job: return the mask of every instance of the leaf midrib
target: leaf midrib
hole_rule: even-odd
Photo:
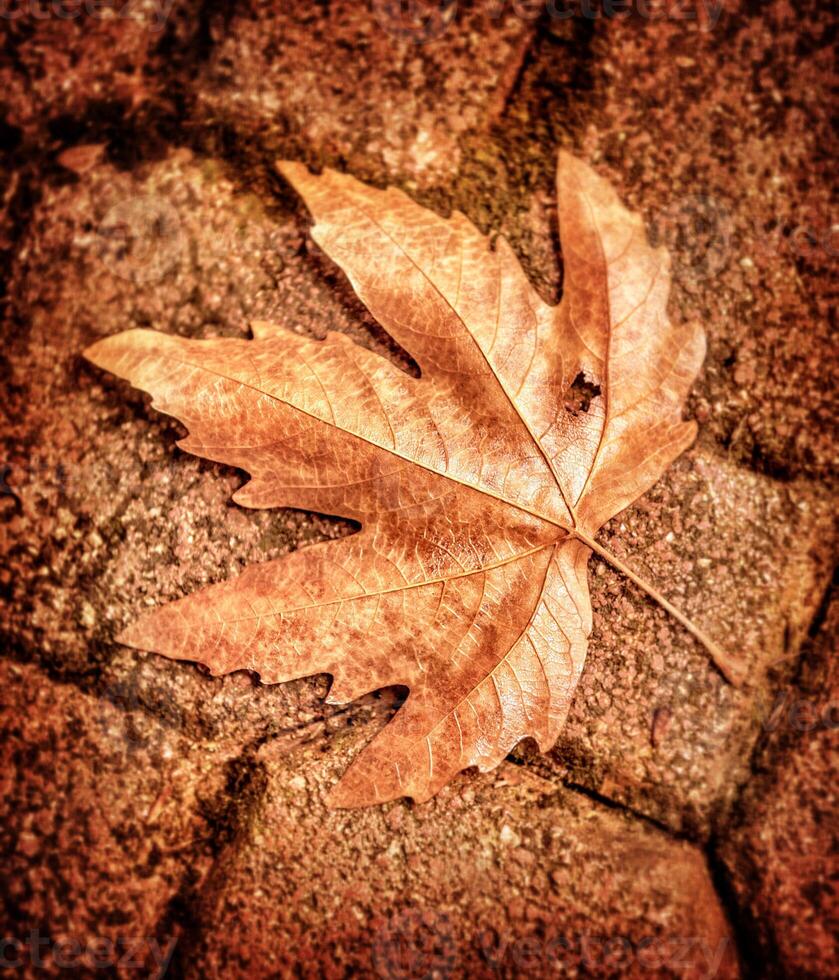
[[[550,541],[512,555],[494,562],[448,576],[439,577],[420,582],[408,583],[379,591],[361,592],[355,595],[339,597],[321,602],[315,602],[278,611],[271,611],[244,616],[233,619],[220,619],[220,624],[226,626],[263,619],[287,616],[314,609],[319,609],[338,604],[383,596],[446,583],[495,570],[536,554],[543,550],[556,547],[557,541]]]
[[[395,448],[384,446],[377,442],[334,422],[330,422],[303,408],[242,379],[233,377],[202,364],[197,364],[189,360],[167,354],[165,359],[177,364],[210,374],[221,379],[247,388],[308,417],[317,422],[331,427],[364,443],[435,475],[448,480],[473,491],[487,496],[537,519],[571,533],[575,530],[566,522],[492,492],[489,488],[474,485],[447,472],[442,472],[423,462],[403,454]],[[157,356],[149,353],[149,357]]]
[[[542,445],[540,440],[520,410],[513,396],[507,389],[503,381],[495,370],[488,356],[457,309],[423,268],[400,242],[396,239],[363,207],[356,202],[354,206],[387,238],[396,246],[440,298],[444,304],[458,320],[466,333],[470,338],[517,418],[527,432],[531,441],[543,459],[547,466],[571,519],[571,527],[576,526],[575,511],[567,497],[551,458]],[[496,327],[500,321],[501,298],[503,277],[499,266],[498,283],[498,313]],[[460,245],[462,262],[462,242],[458,239]],[[533,290],[532,284],[528,281],[529,289]]]

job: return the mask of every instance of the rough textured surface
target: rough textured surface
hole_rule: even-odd
[[[183,945],[176,954],[187,976],[285,972],[297,961],[314,975],[329,969],[333,950],[338,950],[342,969],[385,977],[546,975],[558,968],[567,973],[640,975],[650,968],[662,977],[739,976],[732,936],[702,857],[694,848],[506,763],[490,777],[467,777],[445,788],[433,802],[417,808],[404,801],[353,813],[325,810],[324,798],[347,758],[363,739],[356,730],[331,739],[328,754],[316,741],[288,755],[267,744],[256,757],[266,791],[245,832],[221,854],[196,912],[208,926],[195,946]],[[234,946],[227,939],[231,930],[243,940]]]
[[[180,149],[131,178],[102,163],[55,192],[49,189],[33,214],[12,287],[17,304],[33,311],[30,322],[8,351],[17,448],[8,457],[11,486],[21,485],[19,510],[5,529],[19,571],[10,581],[9,632],[28,650],[38,649],[60,672],[85,671],[143,605],[170,600],[311,541],[346,532],[347,525],[290,511],[279,522],[273,512],[238,509],[229,499],[243,479],[175,450],[178,424],[144,408],[141,426],[125,424],[144,402],[137,392],[82,363],[79,352],[95,339],[147,324],[187,336],[243,336],[251,319],[278,318],[315,337],[335,328],[385,354],[391,349],[333,265],[306,241],[305,221],[236,188],[219,163]],[[735,465],[704,434],[700,446],[691,449],[639,503],[609,524],[600,540],[675,600],[710,633],[723,641],[727,624],[739,624],[736,653],[752,666],[749,689],[737,692],[722,680],[690,637],[603,563],[591,560],[595,629],[575,706],[554,755],[557,773],[680,829],[707,836],[714,811],[727,803],[748,769],[748,748],[756,739],[755,700],[775,694],[760,670],[794,648],[818,604],[827,570],[824,544],[830,532],[829,495],[807,481],[783,484]],[[145,670],[170,677],[175,689],[165,697],[205,725],[207,700],[178,693],[185,686],[197,691],[208,682],[157,660]],[[105,669],[113,684],[134,673],[134,656],[123,651]],[[672,724],[654,747],[650,738],[654,714],[666,710]],[[243,687],[237,726],[258,709]],[[150,232],[132,208],[143,206],[162,219]],[[285,688],[261,689],[273,712],[286,697]],[[149,241],[129,248],[118,218]],[[34,402],[27,394],[35,384],[48,397]],[[92,500],[90,484],[107,491]]]
[[[778,2],[753,12],[748,4],[727,4],[715,28],[698,32],[675,20],[663,20],[654,31],[637,19],[617,20],[598,38],[595,89],[603,98],[584,135],[587,148],[644,208],[656,233],[676,251],[675,302],[684,315],[714,326],[706,390],[697,400],[697,411],[707,419],[707,431],[739,461],[777,478],[835,473],[837,364],[832,348],[837,252],[828,181],[822,178],[824,154],[832,139],[822,92],[831,72],[831,30],[816,4]]]
[[[209,847],[216,830],[202,815],[205,804],[223,789],[223,753],[195,751],[176,729],[130,705],[80,692],[75,686],[51,683],[37,667],[2,663],[2,754],[4,817],[0,847],[2,851],[3,937],[18,941],[17,947],[4,949],[5,965],[38,965],[33,956],[40,957],[44,968],[91,966],[95,955],[112,964],[126,955],[128,939],[138,940],[134,954],[150,970],[156,954],[170,955],[179,930],[170,913],[182,888],[206,875],[212,861]],[[187,873],[183,860],[183,849],[189,849],[193,860]],[[44,942],[40,947],[29,940],[33,929]]]
[[[551,757],[563,776],[691,835],[706,837],[749,773],[749,751],[760,733],[756,707],[776,695],[785,681],[783,673],[766,674],[767,668],[795,651],[818,607],[831,564],[826,544],[833,532],[831,500],[805,482],[783,485],[737,466],[720,454],[694,449],[635,507],[610,523],[601,539],[749,664],[749,683],[739,691],[724,682],[695,643],[659,609],[638,595],[606,563],[596,562],[594,582],[595,636],[572,714]]]
[[[828,581],[836,540],[829,510],[835,472],[833,313],[835,269],[827,175],[835,151],[823,96],[830,81],[829,15],[824,8],[728,3],[711,31],[673,20],[494,17],[462,7],[449,29],[426,45],[390,36],[367,10],[340,5],[176,5],[159,37],[140,35],[132,23],[72,31],[21,21],[6,41],[2,212],[4,445],[0,576],[4,646],[4,848],[17,851],[0,934],[24,938],[33,927],[86,940],[100,936],[179,936],[174,966],[182,973],[249,954],[249,969],[266,974],[276,961],[260,923],[327,936],[328,968],[337,975],[358,964],[383,976],[408,975],[374,954],[374,917],[389,936],[403,927],[387,923],[413,903],[432,918],[408,926],[439,955],[435,915],[445,913],[461,965],[483,956],[469,923],[488,923],[514,946],[556,916],[571,937],[588,900],[603,932],[620,937],[725,934],[722,915],[710,897],[694,910],[687,898],[711,893],[699,848],[707,838],[745,971],[826,974],[833,958],[823,923],[829,910],[830,731],[767,732],[761,720],[778,699],[807,698],[812,676],[796,662]],[[743,647],[754,667],[752,687],[738,693],[725,686],[685,634],[606,567],[592,562],[595,633],[571,721],[550,757],[518,748],[525,788],[467,774],[444,802],[338,818],[327,816],[318,801],[347,754],[372,735],[396,702],[387,694],[342,715],[323,705],[324,678],[264,689],[242,674],[214,681],[192,667],[131,654],[111,640],[136,612],[303,544],[349,531],[340,522],[299,512],[244,512],[228,502],[242,475],[177,452],[178,427],[149,410],[143,398],[82,364],[78,353],[96,337],[141,325],[192,336],[244,335],[250,318],[273,317],[304,331],[339,329],[409,368],[308,238],[304,210],[272,169],[278,155],[338,167],[381,185],[395,182],[441,213],[458,206],[484,230],[504,232],[546,300],[560,295],[552,174],[558,144],[587,158],[670,247],[676,264],[671,316],[700,319],[709,335],[709,359],[687,410],[702,424],[699,444],[640,503],[607,526],[601,540],[670,594],[718,638]],[[162,785],[158,763],[166,746],[184,766],[171,788],[178,805],[140,831],[133,800],[151,808]],[[341,887],[317,837],[331,841],[336,865],[369,889],[339,920],[333,895]],[[108,94],[138,76],[147,90],[134,113],[121,89],[103,116],[91,73]],[[102,714],[146,739],[130,751],[100,738]],[[660,877],[626,876],[622,863],[645,846]],[[114,823],[88,834],[93,786]],[[490,857],[486,889],[466,873],[485,847]],[[639,975],[639,959],[590,969],[590,973]],[[830,647],[836,624],[830,617],[804,663]],[[671,882],[671,864],[693,874],[693,896]],[[279,911],[270,890],[282,886],[298,912]],[[130,895],[141,896],[129,922],[118,922]],[[237,931],[212,932],[227,908]],[[156,846],[163,870],[141,877]],[[293,857],[294,889],[277,874]],[[22,744],[37,746],[34,767]],[[566,865],[563,845],[581,858]],[[67,839],[54,837],[58,813]]]
[[[755,761],[756,775],[737,802],[732,829],[720,843],[719,854],[726,867],[744,917],[751,924],[759,954],[782,975],[819,975],[827,964],[837,963],[837,910],[839,906],[839,862],[836,845],[836,819],[837,799],[835,781],[825,774],[825,764],[835,763],[839,749],[839,679],[837,675],[836,640],[839,623],[839,607],[834,597],[817,635],[807,646],[798,670],[795,688],[762,705],[761,718],[767,737]]]
[[[413,185],[438,184],[455,176],[461,163],[461,137],[487,127],[494,120],[516,78],[531,36],[531,25],[508,12],[496,18],[482,13],[480,3],[464,10],[455,30],[445,31],[429,45],[399,35],[399,25],[386,10],[399,6],[382,3],[379,21],[351,0],[338,0],[321,9],[314,5],[304,14],[299,7],[278,5],[268,0],[254,0],[238,9],[223,25],[217,17],[209,27],[217,42],[200,75],[199,111],[224,128],[258,134],[261,151],[288,154],[291,145],[312,162],[343,161],[381,177],[401,174]],[[480,71],[468,69],[479,58]],[[305,50],[308,63],[301,64],[300,53]]]

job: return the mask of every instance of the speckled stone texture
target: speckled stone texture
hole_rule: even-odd
[[[463,2],[437,22],[394,21],[396,3],[209,3],[133,4],[137,17],[19,18],[9,23],[0,64],[4,186],[0,204],[4,410],[0,534],[4,917],[0,933],[29,964],[34,929],[49,970],[112,958],[133,938],[149,971],[162,956],[175,976],[313,975],[640,976],[828,975],[835,967],[835,799],[830,788],[836,747],[835,614],[825,599],[835,555],[835,239],[828,177],[835,148],[824,95],[831,81],[830,14],[814,5],[726,3],[717,20],[638,16],[551,16],[564,5]],[[599,538],[749,665],[749,684],[732,690],[682,629],[601,561],[590,562],[595,628],[580,689],[556,749],[544,756],[524,743],[495,775],[463,774],[432,803],[329,814],[321,800],[339,773],[399,705],[399,692],[385,691],[344,710],[324,705],[325,677],[265,688],[245,673],[213,680],[198,668],[119,648],[112,636],[139,611],[232,575],[247,565],[353,530],[340,520],[295,511],[244,511],[229,502],[243,475],[178,451],[179,425],[152,411],[146,398],[82,362],[80,351],[95,339],[137,325],[195,337],[247,335],[250,320],[271,318],[316,337],[337,329],[413,371],[308,236],[309,217],[273,167],[280,156],[340,168],[379,185],[396,184],[442,214],[458,207],[486,232],[505,234],[541,294],[554,301],[562,288],[552,178],[558,146],[578,153],[608,178],[674,256],[671,316],[702,320],[710,353],[687,410],[700,421],[700,439],[647,495],[607,526]]]
[[[325,810],[322,800],[348,757],[365,739],[357,730],[331,739],[329,753],[315,741],[291,754],[266,744],[257,756],[266,791],[247,828],[220,857],[202,895],[199,915],[207,926],[196,943],[177,951],[187,976],[285,973],[297,962],[314,972],[326,949],[339,949],[342,968],[379,976],[544,976],[552,972],[641,975],[647,969],[661,976],[740,976],[731,931],[715,894],[706,863],[698,850],[618,811],[601,807],[507,762],[491,777],[467,777],[448,787],[430,804],[412,809],[398,803],[359,812]],[[317,919],[299,914],[299,908],[318,909]],[[231,932],[243,941],[230,943]]]
[[[836,864],[836,783],[830,772],[839,752],[839,683],[836,654],[839,605],[834,597],[818,632],[805,648],[794,687],[764,706],[762,714],[768,737],[755,760],[755,776],[737,802],[731,829],[723,838],[719,851],[735,889],[735,896],[755,940],[754,958],[776,963],[786,975],[820,976],[830,972],[824,965],[839,963],[839,875]]]

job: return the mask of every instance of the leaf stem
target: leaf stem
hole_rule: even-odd
[[[621,560],[607,549],[597,543],[594,538],[576,528],[569,533],[584,543],[593,551],[624,575],[664,609],[675,619],[704,647],[718,669],[725,679],[737,687],[744,681],[743,666],[733,661],[727,652],[723,649],[704,631],[689,619],[658,590],[639,576]]]

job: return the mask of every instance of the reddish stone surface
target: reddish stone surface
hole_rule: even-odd
[[[147,971],[171,956],[181,928],[170,913],[182,891],[194,886],[211,867],[211,851],[207,845],[216,830],[202,815],[203,806],[224,788],[224,755],[195,750],[175,727],[133,706],[130,697],[114,694],[113,700],[83,692],[75,685],[56,684],[34,665],[18,665],[5,661],[0,664],[3,820],[1,833],[3,910],[4,966],[18,966],[30,976],[115,967],[129,956]]]
[[[219,17],[210,25],[217,42],[199,80],[198,110],[232,131],[257,133],[263,152],[289,153],[289,147],[318,163],[343,161],[392,181],[398,175],[414,186],[439,184],[457,175],[461,164],[461,137],[485,129],[493,121],[515,82],[532,34],[530,23],[508,12],[496,17],[487,14],[481,4],[464,5],[455,27],[445,30],[446,20],[428,26],[434,43],[417,43],[427,32],[396,15],[400,4],[378,2],[373,15],[351,0],[340,0],[302,12],[301,7],[258,0],[244,5],[222,26]]]
[[[247,564],[348,529],[340,524],[289,512],[287,517],[237,508],[228,501],[240,478],[174,451],[175,424],[145,410],[140,428],[118,424],[126,400],[137,409],[143,397],[80,363],[79,352],[95,339],[141,323],[195,336],[244,333],[249,319],[275,318],[316,336],[340,328],[386,354],[390,349],[326,258],[313,254],[300,213],[267,212],[257,196],[237,189],[218,163],[180,150],[131,179],[103,163],[46,197],[34,212],[14,281],[17,301],[33,311],[25,339],[10,349],[19,448],[9,459],[23,507],[6,528],[17,564],[7,625],[28,649],[36,644],[62,671],[83,670],[136,611],[234,574]],[[760,670],[785,654],[816,611],[825,575],[823,545],[831,520],[826,494],[802,480],[785,488],[700,446],[688,453],[637,506],[608,525],[603,540],[722,641],[727,624],[737,624],[737,651],[752,668],[752,684],[740,693],[729,687],[680,628],[602,563],[592,561],[596,631],[572,716],[552,757],[534,764],[629,805],[682,831],[708,835],[713,812],[725,804],[747,773],[749,748],[757,737],[756,699],[769,695]],[[171,677],[171,698],[197,726],[205,724],[207,704],[180,689],[205,687],[203,678],[163,662],[145,668]],[[140,207],[159,217],[159,228],[127,251],[123,220],[135,234],[146,234]],[[664,706],[674,717],[668,736],[652,747],[653,713]],[[133,671],[136,655],[121,653],[119,670]],[[258,712],[251,697],[240,696],[246,715]],[[275,710],[286,692],[263,693]],[[51,408],[27,396],[37,386]],[[26,538],[41,541],[38,550],[20,547]],[[90,484],[102,488],[102,499],[90,498]]]
[[[651,24],[635,18],[611,20],[597,39],[595,66],[598,109],[588,123],[583,145],[643,211],[676,258],[674,305],[685,317],[700,319],[711,334],[705,388],[696,405],[709,433],[737,460],[778,478],[835,473],[837,361],[831,335],[838,253],[826,153],[833,140],[828,103],[823,97],[833,71],[829,19],[819,4],[777,2],[756,8],[744,3],[725,3],[717,25],[704,30],[674,18]]]
[[[818,634],[805,652],[794,689],[765,704],[762,716],[767,737],[755,762],[756,774],[737,803],[732,828],[719,848],[744,918],[751,924],[757,948],[755,956],[775,963],[783,974],[817,976],[825,972],[825,965],[839,961],[837,945],[839,900],[839,862],[836,844],[837,789],[829,770],[839,755],[839,672],[836,655],[836,640],[839,635],[839,605],[834,598]]]
[[[570,974],[709,976],[660,943],[676,937],[726,954],[717,976],[780,970],[824,975],[834,956],[825,922],[836,900],[824,862],[835,801],[828,793],[834,733],[823,726],[795,736],[767,725],[767,707],[825,690],[832,617],[814,647],[805,645],[829,578],[837,538],[833,521],[835,356],[830,336],[835,268],[827,178],[832,141],[822,92],[828,76],[827,12],[775,2],[758,12],[730,4],[710,31],[676,19],[534,19],[463,2],[450,25],[427,44],[388,32],[369,10],[354,4],[179,4],[154,37],[130,23],[18,24],[6,44],[4,120],[11,134],[0,226],[7,281],[3,310],[4,492],[0,505],[3,660],[5,918],[0,935],[24,939],[31,927],[71,938],[177,937],[173,975],[267,975],[297,960],[303,973],[542,975],[560,959]],[[688,409],[700,422],[700,440],[643,499],[604,529],[602,540],[750,665],[750,683],[738,692],[726,685],[683,631],[604,564],[591,561],[595,629],[582,682],[562,739],[547,757],[525,744],[496,776],[463,775],[431,805],[328,814],[321,801],[328,785],[397,705],[392,691],[343,712],[324,705],[325,677],[266,689],[244,674],[213,680],[194,667],[120,649],[112,637],[138,611],[349,528],[337,520],[298,512],[248,512],[229,503],[242,474],[180,453],[178,425],[154,412],[143,397],[82,363],[79,352],[94,339],[136,325],[194,336],[245,335],[250,319],[271,318],[317,336],[336,328],[411,369],[307,236],[308,216],[272,167],[280,156],[340,167],[377,184],[395,183],[441,213],[457,206],[486,231],[506,234],[541,293],[555,300],[562,282],[551,177],[558,145],[574,150],[607,176],[674,254],[673,316],[702,319],[710,353]]]
[[[4,4],[0,16],[4,39],[0,51],[1,104],[6,125],[13,128],[34,152],[58,149],[63,142],[82,140],[85,134],[105,135],[116,144],[130,141],[132,133],[146,125],[150,116],[161,116],[174,110],[170,70],[190,63],[200,55],[201,4],[195,0],[139,0],[15,0]]]
[[[298,963],[304,975],[342,975],[347,970],[385,978],[432,976],[544,976],[556,971],[569,974],[681,977],[740,976],[732,935],[701,854],[690,845],[506,763],[492,777],[464,777],[428,804],[416,808],[405,801],[359,812],[325,810],[323,799],[345,763],[365,739],[358,731],[348,731],[329,740],[329,751],[316,741],[291,754],[267,744],[256,757],[267,789],[247,829],[221,856],[203,893],[199,914],[207,927],[196,944],[177,950],[186,975],[282,975]]]

